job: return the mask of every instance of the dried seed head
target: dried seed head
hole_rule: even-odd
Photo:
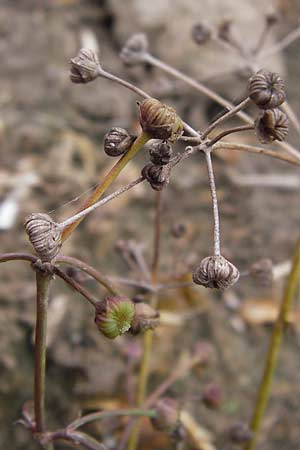
[[[194,270],[192,275],[194,283],[210,288],[226,289],[234,285],[238,280],[240,275],[238,269],[231,263],[222,256],[220,255],[218,256],[209,256],[203,259],[200,263]]]
[[[252,76],[249,80],[248,87],[249,96],[252,100],[259,108],[266,109],[271,109],[280,106],[284,102],[286,98],[284,81],[281,78],[277,73],[272,72],[263,69],[258,72]]]
[[[104,150],[107,155],[114,157],[119,156],[126,152],[131,146],[136,137],[132,136],[124,129],[116,127],[112,127],[106,134],[104,138]]]
[[[142,33],[137,33],[130,37],[126,42],[124,46],[121,51],[120,56],[123,61],[126,65],[132,65],[139,64],[144,62],[144,57],[148,50],[148,41],[146,35]]]
[[[289,130],[289,123],[287,115],[278,108],[264,110],[255,121],[255,131],[258,138],[261,143],[266,144],[272,142],[276,140],[281,141],[285,140]]]
[[[30,241],[39,257],[44,262],[50,262],[59,252],[62,244],[61,235],[61,230],[56,222],[53,221],[51,217],[46,214],[40,213],[34,213],[26,217],[24,225]]]
[[[219,25],[217,31],[219,39],[223,40],[227,42],[231,40],[232,24],[232,20],[230,19],[224,19]]]
[[[264,259],[258,261],[251,265],[249,272],[251,276],[259,280],[264,284],[269,284],[272,282],[273,276],[273,267],[272,260],[268,258],[264,258]]]
[[[183,237],[186,234],[187,230],[187,225],[184,223],[180,222],[178,223],[174,223],[171,228],[171,233],[174,238],[179,239]]]
[[[212,31],[210,27],[203,23],[196,23],[192,28],[192,29],[191,33],[193,41],[199,45],[202,45],[206,43],[210,40],[212,35]]]
[[[70,60],[71,67],[70,72],[70,78],[73,83],[87,83],[93,80],[98,77],[100,65],[97,54],[91,49],[82,48],[79,52],[78,55]]]
[[[159,100],[152,98],[145,100],[139,104],[140,110],[140,121],[143,131],[148,134],[154,139],[168,140],[171,142],[175,142],[179,138],[183,131],[183,124],[181,120],[174,109],[162,103]]]
[[[132,334],[137,334],[141,332],[145,331],[149,329],[153,329],[157,327],[159,323],[159,314],[157,310],[156,310],[146,303],[141,302],[139,303],[135,303],[135,315],[131,325],[131,330]]]
[[[251,440],[253,435],[253,434],[248,425],[244,423],[240,422],[237,423],[232,425],[229,430],[228,432],[229,438],[233,443],[238,444],[245,444]]]
[[[169,433],[173,433],[180,425],[179,410],[177,402],[174,399],[167,397],[159,399],[155,405],[154,404],[154,409],[157,415],[156,418],[151,419],[152,424],[155,429]]]
[[[151,163],[150,163],[143,167],[141,174],[150,184],[153,189],[158,191],[163,189],[165,185],[169,183],[169,170],[167,170],[167,166],[158,166]]]
[[[204,388],[202,396],[202,400],[203,402],[208,408],[217,409],[221,406],[223,400],[223,396],[221,388],[219,384],[214,383],[210,383]]]
[[[107,296],[103,301],[99,302],[96,307],[95,322],[99,330],[109,339],[113,339],[121,335],[130,329],[135,313],[134,303],[129,298],[122,296]]]
[[[158,165],[163,165],[168,164],[173,153],[172,147],[169,143],[159,141],[161,142],[155,142],[150,146],[149,151],[150,159],[153,164]]]

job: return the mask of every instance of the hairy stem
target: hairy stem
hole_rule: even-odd
[[[219,213],[217,196],[213,168],[211,158],[211,150],[209,149],[204,151],[206,159],[206,163],[208,172],[209,182],[211,194],[212,202],[213,217],[214,225],[214,255],[219,257],[221,253],[220,246],[220,232]]]
[[[212,123],[204,132],[201,139],[205,139],[210,133],[213,130],[222,123],[230,118],[235,115],[239,111],[244,108],[248,105],[250,101],[249,97],[245,99],[226,113],[224,114]],[[251,126],[250,122],[248,126]]]
[[[257,398],[251,423],[251,429],[253,432],[253,436],[246,448],[246,450],[253,450],[255,448],[262,419],[266,408],[270,393],[271,384],[277,364],[279,352],[287,321],[288,316],[296,290],[299,278],[300,260],[300,241],[298,241],[295,249],[291,271],[288,280],[284,293],[278,317],[274,325],[266,361],[261,383],[258,391]]]
[[[41,433],[45,431],[45,383],[46,361],[46,345],[47,323],[47,310],[49,298],[49,293],[50,283],[52,276],[46,272],[38,269],[36,271],[36,315],[35,338],[35,357],[34,380],[34,407],[36,427],[36,432]]]
[[[60,255],[55,259],[55,263],[62,264],[67,264],[76,268],[77,268],[86,273],[93,278],[100,284],[109,292],[113,295],[117,295],[117,296],[121,295],[115,287],[111,281],[111,279],[107,277],[94,268],[88,264],[76,258],[68,256]]]
[[[244,125],[246,126],[241,126],[225,130],[218,135],[209,142],[209,145],[212,146],[217,142],[227,135],[232,134],[238,132],[252,130],[254,129],[254,126],[248,125]]]
[[[278,153],[278,151],[275,151],[258,147],[248,145],[231,143],[220,142],[213,145],[212,151],[225,149],[243,151],[253,153],[260,154],[284,161],[294,165],[300,166],[300,161],[283,154]]]
[[[140,136],[136,139],[129,150],[122,156],[105,177],[103,181],[95,190],[85,203],[80,211],[91,206],[99,200],[103,194],[118,176],[123,169],[127,164],[136,154],[144,145],[150,138],[148,134],[142,132]],[[81,217],[73,223],[65,227],[62,236],[62,241],[65,241],[79,224],[80,224],[84,217]]]

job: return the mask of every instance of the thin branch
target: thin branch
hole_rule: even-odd
[[[249,97],[248,97],[242,101],[237,105],[231,109],[231,110],[224,114],[216,120],[203,132],[202,137],[203,141],[209,134],[213,130],[222,123],[227,120],[233,116],[237,114],[237,112],[244,108],[248,105],[250,101]],[[251,124],[248,125],[251,126]]]
[[[209,146],[213,146],[213,145],[224,137],[231,134],[238,132],[252,130],[254,129],[254,126],[248,125],[244,125],[246,126],[241,126],[225,130],[218,135],[209,142]]]
[[[279,314],[273,328],[271,340],[265,365],[264,371],[258,393],[255,407],[251,423],[251,429],[253,432],[253,436],[246,448],[246,450],[254,450],[258,436],[258,434],[263,416],[266,408],[270,393],[271,384],[277,364],[280,349],[287,321],[288,316],[295,294],[299,279],[300,257],[300,242],[298,241],[295,249],[292,267],[284,293]]]
[[[295,41],[300,38],[300,26],[299,26],[293,30],[288,34],[279,42],[270,48],[262,52],[259,56],[258,61],[265,61],[275,54],[278,53],[286,48],[290,45]]]
[[[300,161],[294,159],[286,155],[281,154],[276,151],[271,150],[258,147],[241,144],[239,144],[220,142],[221,143],[217,143],[213,146],[212,151],[219,150],[227,149],[228,150],[235,150],[248,152],[253,153],[260,154],[284,161],[294,165],[300,166]]]
[[[211,150],[209,149],[204,151],[206,159],[206,163],[208,172],[210,188],[212,201],[213,216],[214,224],[214,255],[218,257],[221,253],[220,246],[220,232],[219,213],[217,196],[216,192],[216,188],[211,157]]]
[[[157,282],[159,266],[160,253],[161,241],[161,225],[162,205],[163,207],[162,198],[162,191],[158,191],[156,194],[155,216],[154,235],[153,249],[152,272],[152,284]]]
[[[55,260],[55,263],[62,264],[67,264],[77,268],[86,273],[93,278],[98,282],[113,295],[118,295],[116,296],[122,295],[118,291],[113,285],[112,280],[101,273],[93,267],[86,263],[76,258],[68,256],[62,255],[58,255]]]
[[[38,258],[35,256],[30,254],[24,253],[13,252],[11,253],[6,253],[0,254],[0,263],[2,263],[12,261],[26,261],[31,263],[35,263],[36,262]]]
[[[57,267],[53,266],[54,273],[58,276],[70,286],[77,291],[90,303],[95,307],[99,300],[94,296],[79,283],[76,281],[71,277]]]

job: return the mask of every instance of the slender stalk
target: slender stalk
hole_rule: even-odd
[[[65,430],[60,430],[56,432],[46,434],[46,439],[48,442],[50,438],[52,442],[53,441],[68,441],[77,447],[79,445],[89,450],[108,450],[107,447],[90,436],[84,433],[76,431],[70,431],[67,429],[63,429]]]
[[[90,303],[95,307],[99,300],[79,283],[76,281],[71,277],[57,267],[54,266],[53,271],[54,269],[54,273],[58,276],[64,281],[71,287],[77,291]]]
[[[99,207],[109,202],[125,192],[129,190],[145,180],[142,176],[122,187],[111,194],[107,196],[95,203],[79,212],[71,217],[60,223],[59,224],[59,228],[63,229],[77,221],[78,219],[82,219]]]
[[[24,253],[12,252],[14,253],[6,253],[0,254],[0,263],[12,261],[18,261],[16,260],[25,261],[32,263],[36,262],[37,258],[36,256],[30,254]]]
[[[141,408],[145,400],[147,393],[147,388],[149,373],[149,368],[153,339],[153,330],[148,330],[144,333],[143,342],[143,351],[139,375],[138,394],[138,404]],[[158,191],[156,194],[155,217],[154,222],[153,258],[152,263],[152,271],[151,276],[152,284],[156,284],[158,280],[160,251],[161,235],[161,224],[162,202],[162,191]],[[128,444],[128,450],[136,450],[138,444],[140,429],[140,423],[137,421],[132,428]],[[157,295],[153,294],[151,301],[151,305],[154,309],[157,305]]]
[[[271,384],[277,364],[280,349],[287,321],[288,316],[296,290],[299,278],[300,262],[300,241],[298,241],[295,249],[291,271],[287,283],[284,293],[278,317],[274,325],[266,361],[264,370],[258,393],[253,415],[251,422],[251,429],[253,432],[253,436],[246,448],[246,450],[254,450],[257,440],[263,416],[266,408],[270,393]]]
[[[98,185],[95,190],[85,203],[81,211],[86,208],[89,207],[95,203],[101,198],[103,194],[118,176],[123,169],[127,164],[136,154],[144,145],[151,137],[147,134],[142,132],[140,136],[135,140],[131,147],[118,161],[112,168],[105,177],[102,183]],[[62,236],[62,241],[65,241],[79,224],[80,224],[84,217],[81,217],[73,223],[65,227]]]
[[[299,26],[293,30],[288,34],[279,42],[270,48],[260,53],[258,60],[259,61],[264,61],[264,62],[269,58],[275,54],[283,50],[290,45],[296,40],[300,38],[300,26]]]
[[[252,153],[261,154],[290,163],[295,165],[300,166],[300,161],[297,160],[288,156],[281,154],[276,151],[248,145],[221,142],[216,144],[212,147],[212,151],[216,150],[220,150],[224,149],[233,150],[243,151]]]
[[[77,268],[81,270],[86,273],[93,278],[113,295],[117,295],[117,296],[121,295],[115,287],[111,281],[111,279],[107,277],[94,268],[88,264],[76,258],[62,255],[58,255],[55,260],[55,263],[62,264],[67,264]]]
[[[209,180],[211,194],[212,202],[213,215],[214,225],[214,255],[219,257],[221,253],[220,248],[220,232],[219,213],[217,196],[216,192],[216,188],[211,157],[211,150],[209,149],[204,152],[205,154]]]
[[[210,133],[213,130],[222,123],[230,118],[235,115],[239,111],[244,108],[248,105],[250,101],[249,97],[248,97],[242,101],[241,102],[226,113],[213,122],[204,132],[201,139],[205,139]]]
[[[34,379],[34,407],[36,428],[36,432],[41,433],[45,431],[45,382],[46,360],[46,345],[47,323],[47,310],[49,298],[49,292],[51,277],[51,275],[38,269],[36,271],[36,315],[35,338],[35,356]]]
[[[212,146],[217,142],[227,135],[232,134],[238,132],[252,130],[254,129],[254,126],[248,125],[244,125],[246,126],[241,126],[225,130],[218,135],[209,142],[209,145]]]
[[[110,417],[126,416],[143,417],[148,417],[152,418],[156,417],[156,412],[153,410],[147,410],[141,409],[135,408],[137,409],[123,409],[108,411],[102,411],[89,414],[78,419],[69,424],[67,428],[70,430],[74,430],[88,423]]]

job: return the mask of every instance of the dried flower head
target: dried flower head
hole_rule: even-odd
[[[104,150],[107,155],[114,157],[119,156],[125,153],[131,146],[136,137],[132,136],[124,129],[116,127],[112,127],[105,135],[104,140]]]
[[[234,285],[238,280],[240,275],[238,269],[230,262],[220,255],[216,256],[209,256],[203,259],[200,263],[194,270],[192,275],[194,283],[210,288],[226,289]]]
[[[169,171],[167,167],[168,166],[158,166],[151,163],[150,163],[143,167],[141,174],[148,181],[153,189],[158,191],[163,189],[165,185],[169,183]]]
[[[131,330],[132,334],[137,334],[141,332],[145,331],[149,329],[153,329],[157,327],[159,323],[159,312],[146,303],[140,302],[135,304],[135,315],[131,325]]]
[[[62,238],[61,230],[56,222],[53,221],[51,217],[46,214],[42,213],[34,213],[26,217],[24,224],[27,233],[30,241],[34,248],[37,254],[42,261],[49,262],[59,253],[62,243],[61,236]]]
[[[98,303],[96,307],[95,322],[99,330],[109,339],[113,339],[125,333],[130,329],[135,313],[134,303],[129,298],[122,296],[107,296],[104,300]]]
[[[202,45],[206,43],[211,39],[212,33],[212,29],[205,24],[203,23],[196,23],[192,28],[192,29],[191,33],[193,41],[199,45]]]
[[[266,109],[271,109],[279,106],[285,101],[286,97],[285,90],[285,86],[284,82],[278,74],[267,70],[262,69],[255,74],[249,79],[248,88],[249,96],[252,100],[259,108]]]
[[[100,64],[96,52],[90,49],[83,48],[79,51],[78,55],[70,60],[71,67],[70,72],[70,78],[73,83],[87,83],[93,80],[98,77]]]
[[[183,124],[180,118],[174,109],[162,103],[158,100],[150,97],[139,104],[140,110],[140,121],[143,131],[148,134],[154,139],[168,140],[171,142],[175,142],[181,135],[183,131]]]
[[[178,404],[174,399],[167,397],[159,399],[154,406],[154,409],[157,416],[151,420],[152,424],[155,429],[169,433],[173,433],[180,425],[179,411]]]
[[[120,56],[124,63],[128,65],[133,65],[145,62],[144,61],[144,56],[146,52],[147,54],[148,48],[148,41],[146,35],[142,33],[138,33],[131,36],[126,42],[124,46],[121,51]]]
[[[168,142],[164,142],[158,141],[153,143],[152,143],[149,149],[149,153],[151,162],[156,165],[163,165],[168,164],[173,153],[173,151],[171,146]]]
[[[281,141],[285,140],[289,130],[289,123],[287,115],[282,111],[278,108],[264,110],[255,121],[255,131],[258,138],[260,142],[266,144],[272,142],[276,140]]]

